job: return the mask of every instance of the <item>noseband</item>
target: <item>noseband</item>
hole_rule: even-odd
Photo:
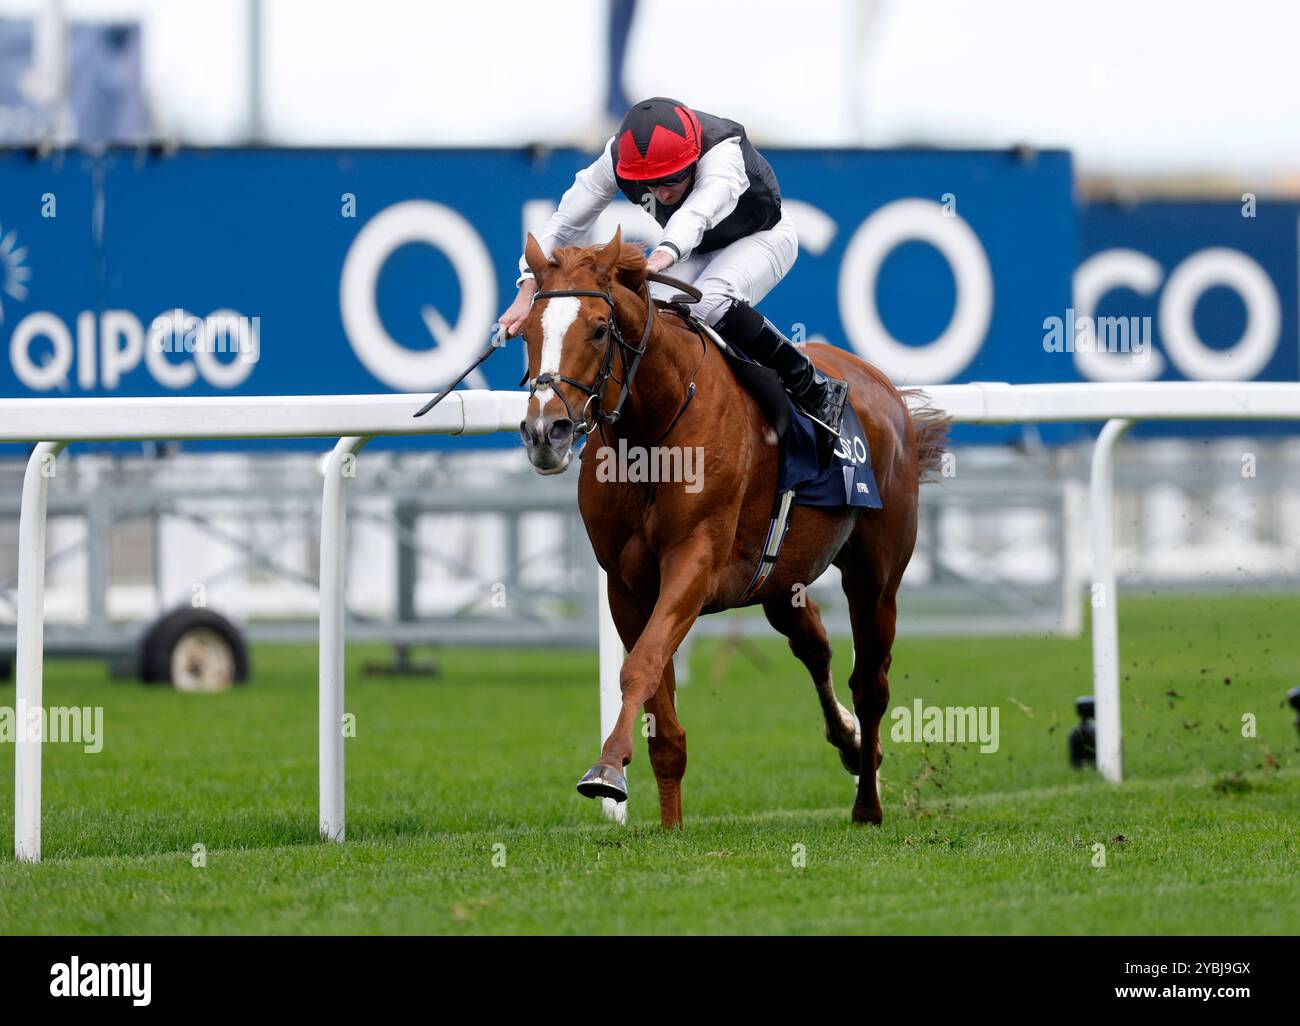
[[[651,300],[648,285],[643,284],[642,289],[646,302],[646,320],[639,347],[633,346],[624,339],[618,325],[615,304],[611,292],[591,290],[557,290],[536,292],[533,300],[570,297],[588,297],[602,299],[609,305],[610,314],[605,352],[595,378],[590,385],[560,374],[545,373],[527,381],[530,399],[541,388],[551,387],[563,403],[578,436],[586,436],[602,424],[613,425],[618,421],[651,336],[654,314],[654,304]],[[576,417],[563,393],[555,386],[557,382],[569,385],[587,396],[580,418]],[[604,411],[602,393],[611,378],[620,386],[619,396],[612,410]],[[614,374],[615,354],[620,357],[622,379]]]

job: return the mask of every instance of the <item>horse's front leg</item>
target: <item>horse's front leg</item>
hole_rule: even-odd
[[[711,548],[706,540],[692,538],[667,551],[661,561],[659,594],[651,615],[623,665],[620,677],[622,704],[615,726],[605,741],[600,759],[577,784],[579,792],[588,797],[610,797],[621,802],[627,798],[626,778],[622,768],[631,762],[634,729],[639,709],[656,693],[669,661],[697,618],[713,585],[715,571]]]

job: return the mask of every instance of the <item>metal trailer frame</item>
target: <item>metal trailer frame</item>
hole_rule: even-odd
[[[393,506],[391,515],[370,511],[354,515],[353,520],[385,523],[394,531],[398,543],[393,618],[349,612],[349,631],[354,639],[390,643],[400,650],[415,645],[455,643],[499,643],[504,628],[511,644],[544,647],[591,645],[596,639],[597,604],[587,583],[595,571],[595,561],[577,518],[574,477],[545,479],[529,473],[507,489],[440,479],[434,474],[391,488],[383,483],[356,490]],[[142,487],[134,478],[126,483],[107,485],[70,495],[55,493],[46,501],[48,518],[81,517],[87,526],[84,540],[47,555],[47,565],[85,554],[85,621],[46,623],[46,652],[52,655],[121,657],[134,651],[148,625],[142,621],[122,622],[111,617],[108,599],[111,585],[108,545],[114,527],[131,520],[174,518],[188,523],[240,551],[242,558],[233,566],[222,566],[216,578],[249,564],[274,576],[318,590],[318,579],[288,567],[262,544],[235,537],[192,508],[206,501],[231,501],[231,491],[217,487]],[[418,616],[415,606],[419,562],[455,561],[445,553],[426,549],[414,535],[414,524],[421,515],[488,513],[503,520],[506,554],[500,580],[513,598],[508,608],[477,617],[470,606],[451,615]],[[522,555],[523,518],[539,513],[572,514],[574,530],[563,532],[558,559],[567,572],[543,586],[525,587],[520,578],[537,556]],[[264,509],[312,527],[320,522],[321,476],[312,487],[257,487],[258,512],[240,515],[265,516]],[[243,621],[239,629],[251,642],[300,643],[313,640],[318,629],[315,619],[299,614],[292,617]],[[153,615],[160,617],[189,597],[166,593],[155,572]],[[0,658],[16,650],[16,627],[0,625]],[[15,578],[0,581],[0,600],[8,603]],[[547,615],[547,603],[572,607],[568,616]],[[20,512],[16,505],[0,510],[17,520]],[[194,583],[212,586],[215,577],[206,577]]]
[[[350,638],[393,645],[399,670],[407,666],[411,647],[484,643],[534,647],[578,647],[596,643],[598,607],[589,587],[597,566],[577,515],[575,476],[539,477],[516,452],[500,452],[517,465],[493,485],[463,471],[482,464],[472,458],[389,450],[350,483],[352,498],[373,500],[351,518],[391,530],[396,547],[391,614],[348,612]],[[204,474],[207,454],[164,459],[96,453],[86,477],[48,495],[47,518],[84,520],[84,538],[47,555],[47,569],[67,559],[85,557],[83,618],[76,622],[46,620],[46,655],[105,656],[123,666],[157,618],[190,601],[190,593],[168,592],[161,578],[160,524],[168,518],[186,523],[238,552],[235,561],[191,582],[206,588],[246,566],[317,592],[321,582],[311,571],[289,566],[276,546],[314,537],[320,516],[322,460],[309,453],[248,454],[236,472],[252,475],[250,499],[236,498],[235,516],[290,525],[290,530],[272,540],[244,538],[225,528],[226,514],[199,512],[201,505],[232,502],[232,489],[211,483],[188,483]],[[969,455],[997,467],[996,478],[979,471],[949,478],[925,503],[918,548],[927,570],[924,582],[906,581],[912,602],[899,630],[904,634],[1061,632],[1074,637],[1082,628],[1078,567],[1069,542],[1081,525],[1077,452],[1049,454],[1025,467],[1002,451]],[[1010,506],[1045,511],[1046,543],[1055,553],[1061,572],[1040,583],[1007,578],[988,559],[968,568],[947,563],[938,541],[944,518],[955,510],[974,513]],[[496,578],[474,574],[445,552],[425,544],[416,531],[421,516],[474,513],[500,519],[505,553]],[[152,612],[126,620],[110,609],[110,541],[117,526],[142,519],[153,524]],[[480,616],[476,602],[427,616],[417,611],[417,586],[422,565],[447,567],[464,587],[466,578],[506,587],[510,604]],[[249,642],[305,643],[318,631],[313,611],[238,620],[238,630]],[[569,526],[560,531],[559,551],[527,552],[524,519],[540,513],[569,518]],[[813,586],[831,634],[849,634],[848,613],[832,572]],[[761,618],[741,615],[703,620],[693,637],[742,636],[765,631]],[[0,624],[0,664],[16,650],[16,626]],[[16,575],[0,581],[0,603],[15,609]],[[532,569],[541,556],[553,557],[554,571],[543,584]],[[0,518],[18,520],[17,494],[11,506],[0,496]],[[219,601],[205,606],[227,616]]]

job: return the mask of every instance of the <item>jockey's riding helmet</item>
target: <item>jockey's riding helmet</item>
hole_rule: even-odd
[[[701,126],[696,114],[680,101],[662,97],[654,97],[635,104],[624,117],[617,135],[617,175],[625,179],[653,183],[671,184],[671,180],[690,168],[701,156]]]

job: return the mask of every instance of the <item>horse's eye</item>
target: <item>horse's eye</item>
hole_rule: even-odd
[[[607,325],[601,324],[594,331],[592,337],[595,342],[603,341],[607,333]]]

